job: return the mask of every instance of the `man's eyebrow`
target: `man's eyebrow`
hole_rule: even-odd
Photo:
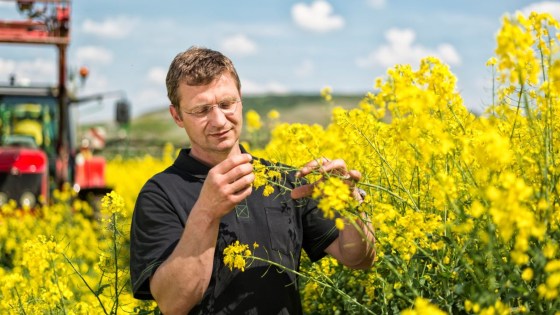
[[[211,105],[222,103],[220,102],[231,101],[239,100],[241,99],[240,97],[232,96],[227,96],[221,99],[217,102],[213,103],[207,103],[195,105],[194,104],[193,108],[201,106],[213,106]]]

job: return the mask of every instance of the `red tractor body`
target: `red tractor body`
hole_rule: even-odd
[[[45,152],[39,149],[11,147],[0,147],[0,203],[5,203],[9,200],[16,200],[21,207],[33,207],[38,201],[45,201],[48,195],[48,161]]]
[[[79,99],[71,96],[66,87],[66,49],[70,41],[70,0],[13,0],[20,12],[28,15],[27,19],[19,21],[0,21],[0,42],[12,44],[41,45],[54,45],[58,51],[58,85],[47,87],[18,86],[13,76],[8,84],[0,87],[0,206],[11,198],[23,207],[33,207],[38,201],[45,202],[49,200],[49,192],[66,184],[70,184],[81,198],[88,200],[97,199],[99,195],[110,191],[105,182],[105,161],[103,157],[86,154],[77,147],[77,122],[73,119],[72,108],[80,103],[103,99],[107,94],[96,95]],[[125,105],[128,111],[128,102],[120,101]]]

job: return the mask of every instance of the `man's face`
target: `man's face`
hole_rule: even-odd
[[[235,110],[232,114],[227,115],[217,106],[212,107],[208,113],[204,115],[194,115],[190,113],[207,105],[215,105],[230,100],[240,100],[241,96],[234,81],[229,74],[223,74],[208,85],[200,86],[191,86],[184,83],[180,83],[178,89],[180,99],[179,112],[171,105],[170,110],[176,124],[180,127],[186,130],[191,142],[192,152],[194,156],[205,159],[207,157],[229,154],[231,150],[238,150],[239,139],[242,128],[242,103],[238,102],[234,104]]]

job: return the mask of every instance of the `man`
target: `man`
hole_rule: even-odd
[[[331,220],[325,219],[310,197],[313,185],[296,186],[300,179],[315,170],[342,175],[353,186],[362,176],[357,170],[348,171],[343,160],[323,160],[310,162],[296,174],[292,172],[284,177],[284,184],[292,188],[291,196],[277,189],[268,197],[264,197],[261,190],[252,190],[254,177],[251,157],[239,143],[242,126],[241,86],[238,75],[230,59],[218,52],[205,48],[193,47],[177,55],[171,64],[166,79],[171,115],[178,126],[185,129],[191,143],[191,148],[182,150],[172,166],[151,178],[144,186],[137,199],[131,227],[131,274],[134,296],[141,299],[155,299],[163,314],[302,314],[295,273],[284,271],[263,262],[255,261],[243,272],[227,268],[223,262],[223,249],[236,241],[246,244],[258,243],[259,247],[254,249],[254,255],[280,264],[291,270],[297,270],[302,248],[314,262],[328,253],[347,266],[355,268],[366,268],[371,266],[375,253],[372,245],[374,241],[369,228],[359,232],[348,221],[345,229],[339,232]]]

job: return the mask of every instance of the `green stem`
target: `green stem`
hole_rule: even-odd
[[[301,277],[315,282],[326,288],[334,290],[337,293],[353,304],[359,307],[369,314],[375,314],[375,313],[362,304],[357,301],[357,300],[338,288],[331,285],[325,282],[309,276],[298,271],[291,269],[280,264],[269,260],[254,256],[243,256],[244,258],[248,258],[259,261],[264,262],[281,269],[285,271],[291,272],[296,275]]]
[[[510,142],[512,141],[516,127],[517,121],[517,117],[518,117],[521,105],[521,99],[524,93],[524,87],[526,87],[522,84],[519,92],[519,96],[518,96],[516,112],[512,128],[510,136]]]
[[[17,288],[14,288],[14,290],[18,299],[18,304],[20,308],[20,313],[21,311],[23,315],[26,315],[26,313],[25,309],[21,300],[21,296],[20,296],[18,291]]]
[[[114,312],[114,314],[116,314],[118,307],[119,300],[118,279],[118,260],[117,237],[117,218],[116,213],[112,213],[112,225],[113,231],[112,235],[113,249],[114,260],[115,272],[115,279],[114,283],[115,289],[115,299],[113,308]]]
[[[81,271],[77,270],[73,263],[70,260],[63,252],[62,254],[63,256],[83,282],[89,290],[90,292],[94,294],[94,295],[98,301],[102,309],[104,314],[109,314],[106,310],[103,303],[100,299],[99,297],[91,287],[87,281],[80,272]]]
[[[419,211],[415,204],[409,204],[408,201],[392,191],[382,186],[365,182],[366,183],[360,183],[360,185],[361,185],[379,190],[387,193],[403,202],[410,207]]]

